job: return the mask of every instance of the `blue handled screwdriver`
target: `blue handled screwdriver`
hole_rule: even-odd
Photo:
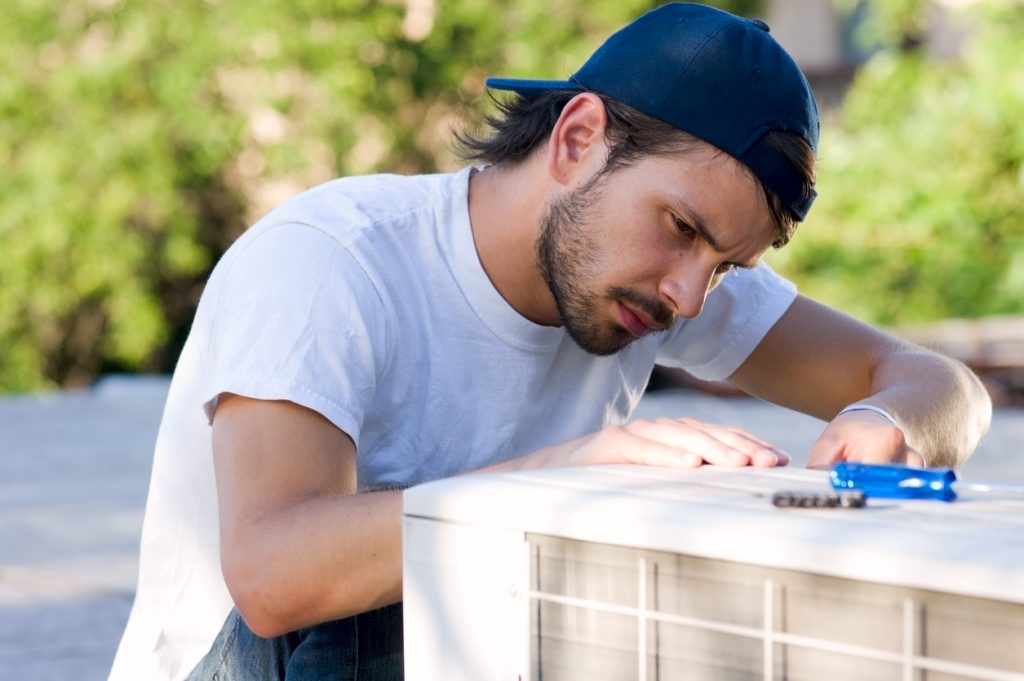
[[[830,473],[830,483],[835,490],[858,490],[868,497],[904,499],[929,499],[953,502],[961,491],[1007,495],[1024,495],[1024,487],[975,483],[966,483],[959,481],[956,472],[949,468],[924,469],[892,464],[869,464],[850,462],[839,462]]]

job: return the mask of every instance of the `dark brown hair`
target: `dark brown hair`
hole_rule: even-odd
[[[500,100],[494,99],[497,111],[485,118],[486,133],[479,135],[464,131],[455,133],[464,160],[499,166],[514,166],[521,163],[546,143],[565,105],[581,92],[569,90],[551,90],[532,97],[515,96]],[[623,168],[646,156],[662,156],[682,153],[694,147],[699,139],[671,125],[597,92],[605,107],[607,116],[606,136],[610,149],[603,175]],[[810,146],[798,135],[779,131],[769,131],[765,137],[766,142],[799,170],[808,188],[813,187],[815,158]],[[776,227],[777,237],[773,245],[776,249],[786,244],[791,238],[797,224],[789,210],[779,198],[759,181]]]

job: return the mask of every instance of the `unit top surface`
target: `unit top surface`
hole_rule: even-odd
[[[862,509],[802,509],[773,507],[771,497],[777,491],[830,492],[826,472],[801,469],[731,469],[708,466],[687,470],[629,466],[595,466],[457,477],[425,484],[404,491],[404,512],[407,517],[503,529],[742,562],[835,576],[1024,603],[1024,497],[964,497],[954,502],[870,499]]]

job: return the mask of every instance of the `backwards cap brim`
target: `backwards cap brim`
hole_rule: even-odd
[[[499,78],[489,77],[484,81],[487,88],[515,92],[525,96],[534,96],[547,91],[558,90],[568,90],[581,91],[582,89],[578,84],[570,80],[538,80],[507,78]]]

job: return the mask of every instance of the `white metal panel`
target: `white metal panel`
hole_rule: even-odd
[[[522,531],[423,520],[406,516],[403,527],[403,575],[405,674],[406,681],[527,681],[529,669],[528,572],[528,548]]]

